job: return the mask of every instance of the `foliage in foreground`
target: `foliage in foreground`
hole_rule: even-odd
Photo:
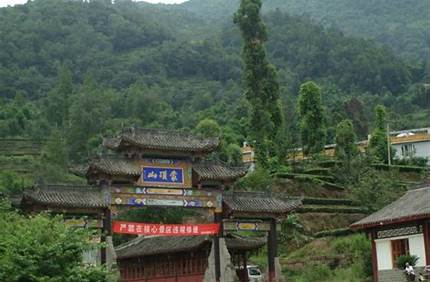
[[[406,267],[406,263],[410,263],[408,264],[414,267],[419,259],[419,257],[414,255],[410,255],[406,254],[408,255],[402,255],[397,258],[396,263],[396,264],[399,269],[403,269]]]
[[[290,254],[289,258],[300,258],[307,262],[302,271],[287,271],[286,274],[290,281],[301,282],[313,282],[317,281],[328,282],[339,282],[343,281],[359,282],[368,281],[372,275],[371,258],[371,244],[364,234],[354,234],[354,235],[338,238],[325,239],[329,242],[323,246],[318,244],[314,245],[310,244]],[[312,264],[310,259],[314,256],[336,256],[339,255],[344,255],[348,261],[342,265],[335,265],[332,263],[326,264],[322,263],[316,264]]]
[[[28,218],[10,210],[6,203],[1,203],[0,218],[0,256],[0,281],[7,281],[11,282],[18,281],[63,282],[90,282],[111,281],[109,272],[103,268],[82,264],[82,253],[93,246],[90,242],[91,234],[88,230],[67,227],[60,216],[52,218],[46,215],[38,215]]]

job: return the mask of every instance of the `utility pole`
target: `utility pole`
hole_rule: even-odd
[[[390,167],[391,163],[391,152],[390,148],[391,148],[390,138],[389,123],[387,123],[387,147],[388,155],[387,153],[388,157],[387,155],[388,160],[388,164]]]

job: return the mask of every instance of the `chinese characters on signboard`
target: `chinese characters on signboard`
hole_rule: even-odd
[[[218,234],[220,226],[219,224],[163,224],[141,223],[132,222],[114,221],[113,224],[113,232],[125,234],[144,235],[172,236],[186,236],[209,235],[213,235]]]
[[[150,167],[143,167],[142,178],[143,176],[143,181],[149,183],[162,183],[179,184],[183,184],[183,169],[179,168],[172,168]]]
[[[144,159],[141,163],[141,167],[142,169],[140,178],[136,184],[139,186],[150,187],[182,188],[191,188],[192,186],[191,180],[192,176],[191,162],[183,160],[153,159]]]
[[[201,190],[181,188],[168,188],[134,187],[111,187],[111,196],[108,202],[112,205],[144,206],[172,206],[194,208],[209,208],[214,209],[218,212],[220,212],[222,208],[222,195],[220,191],[210,191],[202,189]]]

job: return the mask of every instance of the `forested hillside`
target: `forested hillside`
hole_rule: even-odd
[[[397,55],[408,58],[423,59],[429,58],[429,1],[403,0],[388,1],[382,0],[361,1],[349,0],[308,0],[304,1],[286,0],[264,0],[263,12],[271,11],[278,9],[293,15],[307,16],[327,27],[334,27],[342,31],[347,35],[374,40],[392,49]],[[216,22],[226,20],[237,8],[239,1],[225,0],[191,0],[184,3],[181,7],[198,15],[204,19]]]
[[[101,136],[112,134],[124,126],[131,124],[149,127],[180,128],[194,128],[205,116],[216,120],[220,125],[227,144],[239,144],[248,137],[247,118],[249,110],[242,94],[241,81],[242,76],[241,43],[239,32],[232,22],[233,11],[224,11],[225,19],[216,24],[205,19],[206,15],[190,11],[193,1],[182,5],[167,6],[121,1],[111,4],[106,1],[77,1],[35,0],[24,5],[0,9],[0,137],[16,136],[36,138],[47,137],[53,128],[66,128],[66,139],[71,148],[71,156],[77,160],[87,158],[101,142]],[[264,20],[268,28],[269,43],[267,47],[269,60],[277,66],[284,112],[289,134],[289,147],[298,146],[298,125],[296,119],[296,97],[301,83],[313,79],[322,87],[327,114],[328,142],[333,142],[335,124],[347,117],[353,120],[356,132],[362,138],[368,134],[374,104],[383,103],[390,109],[391,126],[395,129],[428,126],[429,88],[426,84],[429,74],[425,63],[421,64],[403,59],[375,43],[361,39],[348,37],[336,29],[322,27],[306,17],[291,16],[282,9],[265,13]]]

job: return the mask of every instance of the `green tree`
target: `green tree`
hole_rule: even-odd
[[[325,117],[321,97],[320,89],[314,82],[310,81],[301,85],[300,88],[298,102],[298,108],[300,123],[301,141],[304,155],[320,153],[324,148],[326,137]]]
[[[356,155],[358,151],[356,143],[356,136],[354,132],[353,123],[349,120],[343,120],[337,125],[336,130],[336,138],[335,136],[336,143],[335,154],[338,159],[344,160],[348,162]]]
[[[60,127],[64,125],[68,126],[69,114],[69,103],[70,97],[73,92],[73,88],[72,77],[70,71],[66,67],[62,66],[59,70],[58,75],[58,84],[55,88],[48,92],[45,104],[46,108],[46,112],[45,110],[47,120],[53,125]]]
[[[405,188],[399,186],[397,179],[399,179],[399,175],[394,171],[379,171],[372,169],[367,169],[360,177],[358,182],[352,185],[352,192],[354,199],[360,203],[363,206],[367,208],[371,211],[376,211],[389,204],[401,196],[405,192]]]
[[[236,144],[228,144],[225,149],[228,160],[227,160],[229,164],[234,165],[241,165],[242,163],[242,154],[240,146],[239,146]]]
[[[69,159],[69,155],[68,146],[64,134],[58,129],[54,128],[51,133],[46,142],[42,150],[41,158],[44,163],[54,165],[58,168],[64,170],[68,168]]]
[[[111,98],[110,92],[100,88],[91,76],[87,75],[81,90],[80,93],[73,97],[73,104],[71,105],[70,118],[71,125],[68,134],[68,138],[70,149],[70,156],[74,161],[83,160],[90,158],[94,151],[101,142],[101,135],[105,128],[106,121],[111,115]]]
[[[64,135],[61,131],[56,128],[54,128],[51,132],[50,136],[47,139],[42,149],[40,162],[36,163],[36,167],[35,170],[37,178],[42,177],[44,181],[55,182],[66,182],[67,178],[69,162],[69,152],[68,145],[66,139]]]
[[[217,138],[221,136],[221,128],[217,122],[218,121],[216,121],[212,119],[206,118],[202,120],[196,125],[194,132],[200,136],[207,138]]]
[[[0,173],[0,193],[11,194],[19,192],[30,185],[31,185],[28,180],[24,179],[22,176],[18,176],[16,173],[8,171],[3,171],[1,172]]]
[[[385,107],[381,105],[377,105],[375,109],[374,128],[369,142],[368,151],[377,161],[388,163],[388,143],[386,131],[386,126],[387,122],[386,117],[386,111]]]
[[[282,123],[281,103],[279,97],[279,86],[275,67],[268,62],[263,44],[267,41],[267,35],[265,26],[260,15],[261,6],[262,6],[261,0],[241,0],[240,6],[234,17],[234,23],[239,26],[244,43],[242,55],[245,66],[244,74],[245,80],[245,91],[246,97],[251,106],[251,137],[255,142],[255,148],[258,163],[266,167],[268,159],[276,155],[276,151],[274,148],[275,138]]]
[[[66,226],[60,216],[53,218],[43,215],[38,215],[28,218],[9,210],[5,203],[0,203],[0,223],[2,227],[0,231],[0,253],[0,280],[12,282],[28,281],[65,282],[88,282],[111,281],[109,273],[104,268],[93,266],[85,266],[82,262],[82,252],[94,247],[90,242],[92,233],[82,228],[74,228]]]

